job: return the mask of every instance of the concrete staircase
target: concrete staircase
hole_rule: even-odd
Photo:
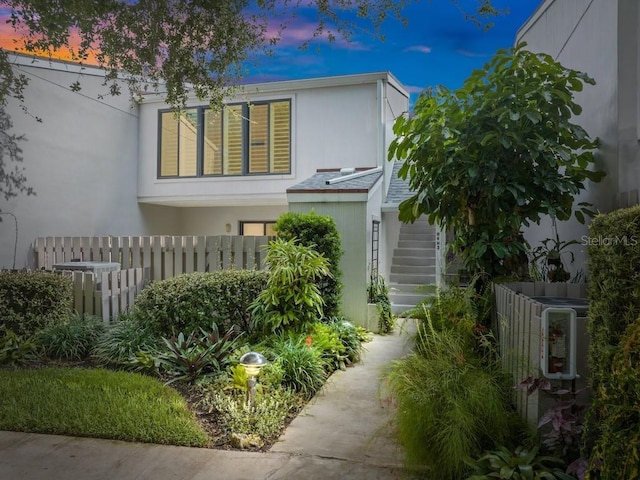
[[[424,219],[411,224],[403,224],[400,229],[399,240],[393,254],[389,284],[393,314],[398,314],[415,306],[421,301],[433,294],[433,286],[436,282],[436,228],[428,224]],[[425,286],[432,286],[426,289]]]

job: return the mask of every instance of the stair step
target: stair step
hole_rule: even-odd
[[[433,248],[400,248],[402,249],[395,248],[393,253],[394,257],[429,257],[435,258],[435,252]],[[392,262],[393,265],[393,259]]]
[[[406,233],[400,232],[399,237],[399,241],[435,241],[436,237],[435,234],[423,233]]]
[[[395,266],[409,265],[420,266],[428,266],[435,265],[435,256],[394,256],[392,263],[392,267]]]
[[[435,248],[435,240],[406,240],[400,239],[397,244],[397,248]]]
[[[435,275],[435,259],[430,259],[432,260],[431,264],[423,265],[391,265],[391,274],[409,274],[426,275],[431,274]]]
[[[407,284],[389,283],[388,286],[391,294],[408,294],[424,296],[432,296],[436,294],[437,285],[433,284]]]
[[[390,273],[390,282],[394,283],[403,284],[407,284],[424,285],[436,283],[436,278],[435,274],[408,274]]]

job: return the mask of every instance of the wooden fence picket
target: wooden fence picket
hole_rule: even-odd
[[[92,262],[109,262],[121,264],[121,271],[102,273],[98,279],[90,272],[75,271],[71,274],[74,292],[74,308],[81,314],[88,313],[102,317],[106,323],[131,307],[139,291],[150,281],[158,281],[185,273],[212,271],[231,268],[257,270],[265,267],[264,257],[270,237],[212,236],[157,236],[146,236],[44,237],[36,238],[33,245],[35,264],[34,269],[51,270],[54,264],[73,261]]]

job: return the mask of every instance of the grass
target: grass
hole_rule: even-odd
[[[45,368],[34,370],[0,370],[0,430],[6,430],[104,438],[151,443],[204,447],[209,445],[210,437],[200,426],[194,415],[188,408],[185,400],[178,392],[155,379],[138,374],[97,369],[63,368]]]

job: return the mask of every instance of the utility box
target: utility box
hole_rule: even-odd
[[[54,264],[52,267],[53,270],[66,271],[79,271],[92,272],[99,280],[102,273],[117,271],[121,269],[120,263],[114,262],[83,261],[72,261],[70,262],[65,262]]]
[[[541,335],[540,364],[543,375],[547,378],[552,379],[571,380],[576,377],[576,312],[573,308],[557,307],[549,307],[542,311],[541,322]]]

